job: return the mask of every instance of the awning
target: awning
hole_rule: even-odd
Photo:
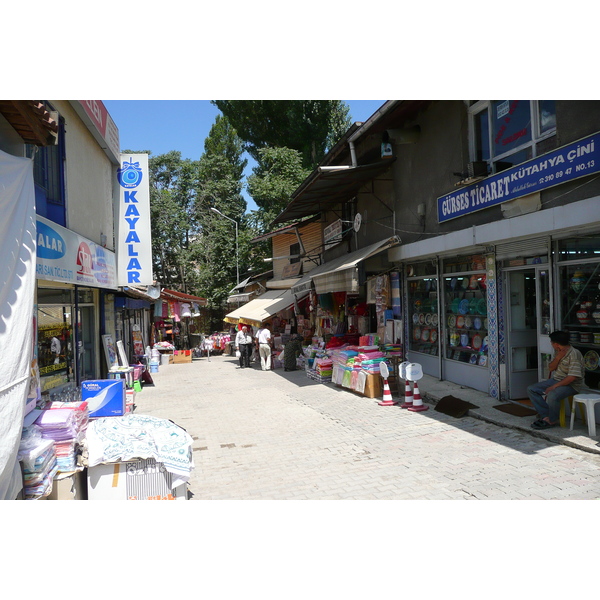
[[[284,291],[280,290],[274,290],[270,292],[266,292],[261,296],[252,300],[243,306],[230,313],[225,316],[224,321],[233,324],[243,323],[258,327],[278,313],[293,306],[294,302],[304,297],[306,293],[294,295],[289,289]]]
[[[277,216],[272,223],[281,223],[291,220],[315,214],[354,197],[362,186],[389,168],[396,159],[388,158],[372,164],[355,166],[339,170],[317,172],[315,176],[293,194],[292,199],[284,211]]]
[[[393,236],[366,247],[344,255],[323,264],[313,269],[292,287],[291,291],[296,294],[309,292],[311,285],[311,281],[314,281],[316,290],[318,294],[337,291],[358,292],[358,272],[357,265],[368,258],[395,245],[400,243],[399,237]]]

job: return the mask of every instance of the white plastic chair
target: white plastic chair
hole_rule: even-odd
[[[573,396],[573,408],[571,412],[570,430],[573,430],[575,414],[575,403],[579,403],[585,405],[586,411],[586,418],[588,426],[588,432],[590,437],[596,437],[595,405],[600,402],[600,395],[594,394],[589,394],[577,394]]]

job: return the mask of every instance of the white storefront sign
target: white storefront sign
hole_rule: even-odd
[[[36,234],[37,249],[36,264],[36,275],[37,279],[47,280],[84,286],[117,289],[116,266],[116,258],[115,253],[41,216],[36,216],[36,223],[37,227]]]
[[[147,154],[121,154],[121,167],[117,172],[120,191],[118,230],[118,284],[122,286],[139,285],[153,285],[152,248],[150,220],[149,173]]]

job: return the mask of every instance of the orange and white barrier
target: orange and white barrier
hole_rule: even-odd
[[[414,388],[413,405],[410,407],[408,407],[408,410],[414,412],[420,412],[428,410],[429,406],[428,405],[424,405],[421,397],[417,382],[413,382]]]

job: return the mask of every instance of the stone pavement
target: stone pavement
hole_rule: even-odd
[[[161,365],[158,373],[152,374],[155,386],[146,385],[136,397],[136,412],[169,419],[184,428],[194,439],[193,452],[195,465],[189,484],[192,499],[313,499],[600,499],[600,457],[597,439],[587,440],[587,449],[565,444],[585,435],[580,422],[578,431],[557,434],[557,429],[541,432],[528,429],[532,418],[513,417],[490,407],[499,403],[481,393],[425,376],[419,389],[431,409],[415,414],[397,406],[381,407],[373,400],[330,384],[321,384],[309,379],[303,371],[287,372],[280,370],[264,373],[256,363],[249,369],[238,369],[235,357],[215,356],[193,360],[192,364]],[[463,418],[454,418],[433,410],[433,403],[448,392],[481,407]]]

